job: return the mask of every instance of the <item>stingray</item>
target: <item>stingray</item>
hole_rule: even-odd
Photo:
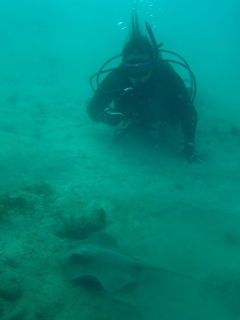
[[[178,274],[156,266],[151,265],[130,257],[121,252],[117,245],[113,241],[110,245],[109,237],[104,236],[104,241],[98,241],[95,243],[91,241],[83,243],[67,252],[67,253],[59,257],[58,261],[68,279],[72,280],[93,279],[97,282],[109,293],[117,292],[131,283],[137,282],[139,274],[140,273],[145,270],[153,270],[159,272],[169,273],[173,275],[182,277],[197,281],[188,276]]]

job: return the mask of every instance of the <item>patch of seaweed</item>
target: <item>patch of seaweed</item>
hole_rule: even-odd
[[[80,216],[72,215],[68,217],[63,218],[61,223],[55,231],[56,235],[62,238],[77,239],[84,239],[90,235],[94,232],[100,231],[105,228],[107,223],[106,218],[106,211],[102,208],[98,208],[87,214],[84,214]]]
[[[23,188],[23,190],[32,194],[39,196],[43,196],[47,198],[51,197],[54,193],[54,189],[53,188],[49,183],[44,182],[42,183],[36,183],[32,185],[28,185]]]
[[[1,194],[0,197],[0,220],[3,220],[8,218],[11,214],[15,213],[19,214],[26,215],[27,212],[34,210],[34,204],[22,196],[17,196],[15,197],[10,195],[6,193],[7,194]]]

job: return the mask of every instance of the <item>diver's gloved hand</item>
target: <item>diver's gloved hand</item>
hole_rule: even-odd
[[[181,151],[183,155],[190,163],[193,162],[196,157],[195,148],[194,143],[186,142],[182,145],[182,149]]]
[[[101,113],[99,117],[100,121],[109,124],[111,126],[115,126],[119,124],[121,121],[125,120],[125,115],[119,112],[110,111],[106,111],[106,112]]]

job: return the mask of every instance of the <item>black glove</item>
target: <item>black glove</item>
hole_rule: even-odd
[[[196,156],[195,152],[195,148],[194,143],[186,142],[185,142],[182,147],[182,152],[183,156],[191,163],[194,160]]]
[[[125,117],[122,113],[118,112],[111,111],[108,111],[101,113],[99,117],[100,121],[109,124],[111,126],[115,126],[119,124],[119,123],[125,119]]]

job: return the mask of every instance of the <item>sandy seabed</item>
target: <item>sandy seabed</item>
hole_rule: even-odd
[[[113,129],[101,124],[94,124],[88,119],[83,101],[47,101],[35,102],[11,93],[1,105],[0,133],[1,145],[0,175],[0,319],[7,320],[53,319],[120,320],[124,319],[201,320],[234,320],[240,318],[240,231],[240,190],[239,185],[240,127],[236,126],[233,120],[209,115],[199,110],[200,118],[196,142],[197,150],[204,162],[189,165],[179,154],[174,144],[158,144],[133,137],[124,139],[118,143],[113,142]],[[143,281],[139,288],[127,288],[114,296],[108,296],[102,290],[72,283],[65,278],[56,261],[58,255],[67,250],[75,240],[56,235],[56,229],[65,217],[87,215],[94,208],[103,208],[106,213],[107,223],[104,231],[114,237],[122,248],[132,256],[154,265],[198,279],[202,283],[167,275]]]

